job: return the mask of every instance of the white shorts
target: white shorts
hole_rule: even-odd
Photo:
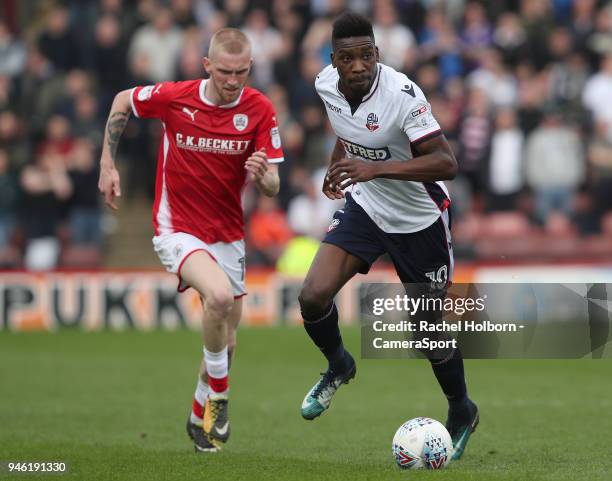
[[[191,234],[180,233],[167,234],[153,237],[152,241],[155,250],[166,270],[177,275],[179,279],[178,291],[182,292],[189,287],[182,279],[180,275],[181,268],[186,259],[193,253],[197,251],[206,251],[228,276],[231,283],[234,297],[238,298],[246,294],[245,283],[245,247],[244,240],[240,240],[229,243],[218,242],[213,244],[207,244]]]

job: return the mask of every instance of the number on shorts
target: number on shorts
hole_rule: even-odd
[[[241,257],[238,261],[241,266],[241,281],[244,281],[245,277],[245,257]]]
[[[424,275],[428,278],[433,282],[439,283],[443,283],[447,282],[448,278],[448,269],[446,265],[442,265],[437,271],[428,272]]]

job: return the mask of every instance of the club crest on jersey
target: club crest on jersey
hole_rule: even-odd
[[[366,125],[367,129],[371,132],[373,132],[379,128],[377,127],[381,127],[378,124],[378,118],[374,112],[372,112],[368,114],[368,118],[366,121]]]
[[[248,116],[245,114],[235,114],[233,118],[233,123],[235,128],[239,131],[243,131],[248,125]]]
[[[366,124],[366,128],[372,132],[378,129],[379,128],[378,121],[378,117],[373,113],[369,113],[367,119]]]

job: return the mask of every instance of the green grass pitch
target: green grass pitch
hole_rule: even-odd
[[[422,361],[359,361],[357,378],[339,391],[329,411],[315,421],[305,422],[298,413],[303,396],[325,365],[301,328],[247,328],[240,330],[237,357],[231,373],[231,404],[232,438],[222,453],[196,455],[183,429],[193,393],[201,345],[198,332],[160,332],[20,334],[0,334],[0,460],[67,460],[71,472],[63,475],[0,475],[1,479],[140,480],[248,480],[450,480],[510,480],[591,481],[612,479],[612,360],[540,361],[466,361],[469,390],[481,408],[481,422],[462,460],[439,472],[400,471],[394,464],[390,444],[395,430],[404,420],[422,415],[445,421],[445,404],[428,364]],[[357,328],[343,329],[347,345],[358,355],[359,335]]]

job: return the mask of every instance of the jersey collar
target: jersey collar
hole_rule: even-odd
[[[376,78],[375,79],[368,93],[363,97],[362,102],[362,103],[365,102],[370,99],[375,92],[378,87],[380,79],[380,76],[382,68],[380,64],[377,64]]]
[[[228,104],[218,105],[214,103],[205,96],[205,87],[208,79],[203,79],[200,84],[199,91],[199,95],[202,102],[209,106],[223,108],[231,108],[236,106],[240,103],[241,99],[244,89],[241,90],[240,94],[236,100]]]

